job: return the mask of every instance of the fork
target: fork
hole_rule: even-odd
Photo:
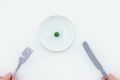
[[[22,64],[24,64],[28,59],[32,53],[33,51],[31,48],[27,47],[22,53],[20,57],[19,58],[19,62],[13,74],[15,76],[20,68]]]

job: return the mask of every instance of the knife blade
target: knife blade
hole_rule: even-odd
[[[103,75],[105,79],[106,80],[108,80],[108,76],[106,72],[103,68],[102,66],[93,53],[88,44],[85,40],[83,43],[83,46],[87,54],[92,62],[98,70],[100,70]]]

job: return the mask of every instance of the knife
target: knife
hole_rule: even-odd
[[[87,54],[92,62],[98,70],[100,70],[105,79],[106,80],[108,80],[108,76],[106,72],[103,68],[102,66],[93,53],[88,44],[85,40],[83,43],[83,46]]]

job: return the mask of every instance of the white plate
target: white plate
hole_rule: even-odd
[[[75,32],[72,24],[71,21],[70,21],[66,18],[62,16],[52,16],[50,17],[43,22],[40,27],[40,40],[43,46],[47,49],[51,51],[57,52],[65,50],[71,46],[75,38]]]

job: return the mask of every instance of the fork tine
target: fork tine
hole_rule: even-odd
[[[32,54],[33,50],[29,50],[29,52],[27,52],[25,56],[28,57]]]
[[[29,57],[33,51],[33,50],[28,47],[27,47],[25,51],[24,51],[22,55],[26,57]]]
[[[32,50],[33,49],[29,48],[28,52],[31,52]]]
[[[26,55],[29,50],[29,47],[27,47],[23,52],[22,54],[23,56]]]
[[[28,46],[26,51],[25,52],[25,56],[28,52],[29,54],[30,49]]]
[[[31,54],[32,52],[31,48],[30,50],[27,51],[25,55],[26,56]]]
[[[27,53],[31,52],[31,49],[29,47]]]
[[[31,54],[32,53],[28,54],[24,57],[28,58],[29,58],[29,57]]]
[[[32,51],[32,49],[28,48],[27,52],[26,53],[26,54],[29,53],[33,52]]]
[[[23,56],[26,52],[28,48],[28,46],[22,53]]]

